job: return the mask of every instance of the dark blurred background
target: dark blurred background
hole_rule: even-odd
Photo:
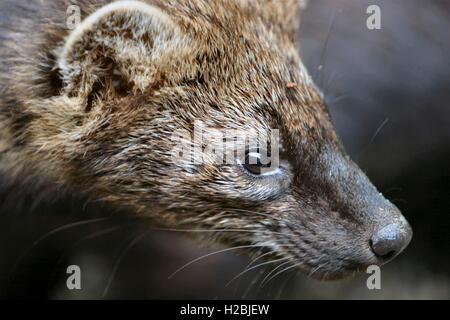
[[[337,129],[349,153],[385,195],[399,207],[413,226],[414,236],[410,245],[403,254],[382,269],[382,290],[368,290],[366,286],[367,275],[363,274],[338,282],[320,282],[294,272],[280,275],[263,287],[260,283],[272,269],[256,268],[226,286],[231,279],[245,269],[250,260],[234,250],[208,256],[188,266],[169,279],[174,271],[196,258],[223,248],[205,246],[187,234],[156,231],[143,223],[131,220],[126,214],[86,203],[83,199],[67,196],[50,201],[38,201],[39,190],[24,194],[21,188],[1,179],[0,204],[0,298],[57,298],[61,299],[102,298],[240,298],[411,299],[450,299],[450,88],[450,1],[425,0],[313,0],[305,11],[299,38],[303,59],[315,81],[324,91]],[[66,267],[71,264],[80,265],[82,272],[82,290],[69,291],[66,287]],[[366,25],[366,8],[374,3],[381,8],[381,30],[367,30]],[[0,11],[0,18],[5,19],[9,13]]]

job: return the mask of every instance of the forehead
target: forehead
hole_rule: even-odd
[[[327,111],[323,104],[321,96],[312,84],[304,82],[293,83],[282,81],[271,81],[267,78],[258,80],[265,85],[257,87],[246,85],[239,85],[239,82],[220,87],[212,86],[209,82],[188,89],[187,100],[189,107],[180,109],[180,112],[193,115],[192,121],[201,119],[208,127],[245,130],[255,130],[259,132],[270,131],[274,129],[278,130],[284,146],[292,151],[305,148],[308,153],[312,150],[325,144],[337,147],[338,142]]]
[[[288,143],[294,145],[307,144],[316,145],[321,142],[338,143],[327,112],[323,106],[322,98],[308,74],[299,57],[295,44],[281,34],[275,32],[272,27],[258,19],[245,19],[245,21],[236,21],[236,25],[219,27],[210,21],[193,21],[189,19],[185,30],[192,39],[194,50],[190,51],[189,64],[184,70],[189,70],[189,77],[194,78],[193,85],[187,88],[187,103],[192,114],[206,113],[215,125],[235,125],[243,128],[252,126],[278,129]]]

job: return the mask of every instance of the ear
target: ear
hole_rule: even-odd
[[[100,94],[108,96],[123,95],[131,91],[142,91],[159,80],[160,67],[170,60],[171,53],[182,51],[187,45],[187,40],[178,27],[167,14],[158,8],[139,1],[118,1],[107,5],[94,12],[89,16],[67,37],[59,55],[58,66],[63,79],[65,93],[69,96],[82,98],[87,105],[96,96]]]
[[[295,41],[297,31],[300,25],[300,15],[302,11],[306,6],[308,0],[285,0],[281,1],[277,0],[260,0],[263,4],[264,8],[263,16],[272,24],[277,25],[281,28],[282,32],[286,33],[289,37]]]

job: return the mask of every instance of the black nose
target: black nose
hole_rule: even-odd
[[[387,260],[393,258],[406,248],[410,241],[412,236],[412,229],[406,221],[402,221],[397,223],[393,223],[381,228],[375,232],[370,241],[371,247],[374,253],[380,258]]]

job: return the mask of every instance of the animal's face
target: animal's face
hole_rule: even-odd
[[[176,3],[159,3],[159,7],[133,2],[115,4],[96,11],[66,37],[56,54],[62,86],[57,96],[34,102],[32,109],[49,111],[32,125],[35,144],[41,151],[52,150],[49,154],[60,165],[58,170],[68,183],[84,186],[93,197],[127,206],[166,225],[214,231],[208,235],[237,246],[255,246],[250,252],[273,252],[265,256],[285,262],[285,267],[296,266],[317,277],[338,277],[368,265],[382,263],[400,252],[410,240],[411,230],[399,210],[380,194],[361,171],[345,154],[335,134],[321,97],[302,65],[287,25],[275,23],[262,3],[241,1],[190,6],[180,1]],[[199,164],[189,157],[174,157],[173,149],[182,144],[203,150],[205,141],[196,140],[195,121],[201,121],[205,138],[234,130],[253,136],[257,133],[269,136],[277,129],[279,140],[270,142],[276,145],[279,160],[272,169],[257,161],[266,150],[249,148],[244,144],[237,144],[243,158],[235,157],[231,163],[217,164],[212,157],[204,157]],[[185,132],[182,140],[176,138],[178,132]]]

